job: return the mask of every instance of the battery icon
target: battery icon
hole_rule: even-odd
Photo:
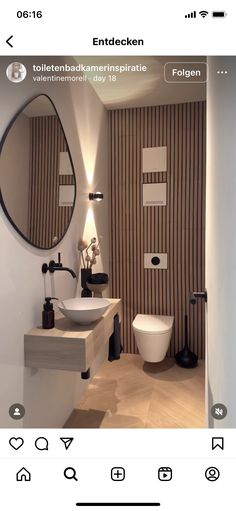
[[[212,13],[212,17],[217,18],[222,18],[226,17],[227,13],[224,11],[213,11]]]

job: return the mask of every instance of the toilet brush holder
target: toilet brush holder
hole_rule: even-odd
[[[185,343],[184,348],[175,355],[175,359],[177,364],[182,367],[185,368],[193,368],[197,366],[198,360],[198,356],[192,352],[189,348],[188,341],[188,318],[186,314],[185,317]]]

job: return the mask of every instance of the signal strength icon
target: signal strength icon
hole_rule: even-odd
[[[209,14],[208,11],[203,10],[198,13],[204,18]]]
[[[185,18],[196,18],[196,11],[194,11],[185,15]]]

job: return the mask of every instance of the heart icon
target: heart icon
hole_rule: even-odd
[[[12,447],[16,450],[17,450],[23,446],[24,442],[23,438],[19,437],[18,438],[14,437],[12,437],[11,439],[10,437],[9,443],[11,446]]]

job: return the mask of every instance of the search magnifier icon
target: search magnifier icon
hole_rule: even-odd
[[[65,478],[71,480],[69,479],[73,479],[77,481],[78,481],[77,477],[76,476],[76,470],[72,467],[67,467],[64,471],[64,476]]]

